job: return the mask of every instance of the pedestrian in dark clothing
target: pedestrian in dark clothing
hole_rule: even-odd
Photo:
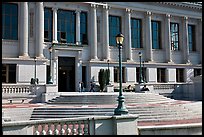
[[[144,87],[140,90],[143,91],[149,91],[149,90],[146,86],[145,84]]]
[[[82,81],[80,87],[81,85],[81,92],[85,91],[84,90],[84,83]]]
[[[95,92],[94,87],[94,83],[92,82],[90,82],[90,91],[88,92]]]

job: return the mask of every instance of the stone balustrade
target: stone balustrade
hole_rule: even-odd
[[[2,94],[6,94],[4,93],[8,94],[21,93],[30,93],[31,91],[31,85],[24,85],[10,84],[2,84]]]
[[[3,122],[2,125],[2,131],[3,135],[136,135],[138,134],[137,123],[138,116],[136,115],[124,115],[118,116],[112,115],[114,116],[99,116],[89,117],[69,118],[51,119],[41,120],[23,121],[19,121]]]

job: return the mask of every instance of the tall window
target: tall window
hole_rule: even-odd
[[[196,51],[196,47],[195,38],[195,26],[193,25],[188,25],[188,37],[189,43],[188,41],[189,47],[189,51]]]
[[[139,19],[133,19],[132,17],[131,22],[131,34],[132,44],[132,48],[142,48],[141,37],[141,31],[142,33],[141,28],[141,20]]]
[[[202,70],[200,69],[194,69],[194,77],[197,76],[202,75]]]
[[[52,9],[50,8],[45,8],[44,11],[44,41],[47,42],[51,42],[52,40],[53,26],[53,16]]]
[[[120,83],[119,82],[119,73],[120,75],[119,71],[119,67],[114,67],[114,82]],[[122,83],[126,82],[125,81],[125,67],[122,67]]]
[[[157,82],[165,82],[166,81],[165,72],[165,68],[157,68]]]
[[[171,36],[171,50],[179,50],[179,24],[177,23],[172,23],[170,24]]]
[[[16,83],[16,64],[2,64],[2,83]]]
[[[75,28],[76,20],[76,15],[74,11],[62,10],[58,10],[57,13],[58,13],[57,20],[58,21],[57,24],[58,36],[57,34],[58,40],[59,42],[64,43],[76,43],[76,26]]]
[[[176,71],[176,82],[184,82],[184,69],[182,68],[177,68]]]
[[[117,16],[111,16],[110,14],[109,19],[109,42],[110,46],[117,46],[116,43],[116,38],[115,38],[117,34],[121,33],[121,18]]]
[[[18,6],[17,4],[3,3],[2,6],[2,39],[4,39],[17,40],[18,38]]]
[[[161,30],[161,26],[159,21],[153,21],[151,22],[152,26],[152,48],[155,49],[161,49],[161,36],[160,38],[161,33],[160,35]]]
[[[88,44],[87,31],[87,13],[85,12],[81,12],[80,17],[80,37],[82,44]]]

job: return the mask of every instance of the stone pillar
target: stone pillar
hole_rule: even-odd
[[[44,9],[43,2],[36,2],[36,7],[37,5],[36,10],[36,57],[39,58],[44,58],[43,51],[44,35]]]
[[[97,54],[97,21],[96,8],[99,7],[95,4],[91,4],[91,59],[98,59]]]
[[[19,28],[20,32],[20,57],[19,55],[20,59],[22,56],[23,58],[25,57],[29,57],[28,52],[28,41],[29,43],[28,38],[28,12],[29,14],[28,7],[28,2],[21,2],[20,5],[20,18],[21,16],[20,20],[21,24],[20,22],[20,30]]]
[[[104,55],[104,59],[106,60],[110,59],[109,43],[109,11],[110,7],[106,5],[104,6],[103,7],[103,43]]]
[[[186,17],[183,17],[183,49],[184,63],[190,63],[189,58],[189,51],[188,36],[188,17],[184,16]]]
[[[166,60],[168,63],[172,62],[171,55],[171,40],[170,25],[170,19],[171,15],[167,14],[166,13],[165,24],[165,44],[166,56]]]
[[[80,35],[80,12],[82,11],[78,10],[76,12],[75,10],[76,16],[76,45],[80,45],[81,44]]]
[[[146,40],[144,41],[146,41],[146,45],[145,49],[146,53],[146,61],[153,61],[152,56],[152,37],[151,22],[151,17],[152,13],[148,11],[146,13],[146,24],[145,22],[146,26],[146,33],[145,31],[146,36]]]
[[[125,42],[126,56],[127,60],[132,61],[132,55],[131,50],[132,46],[131,39],[131,14],[132,10],[130,9],[126,9],[125,20],[125,29],[126,27],[125,32]]]
[[[58,43],[57,36],[57,12],[58,8],[54,8],[56,7],[52,8],[53,12],[53,43]]]

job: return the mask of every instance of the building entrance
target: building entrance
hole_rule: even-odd
[[[75,58],[73,57],[59,57],[58,60],[58,91],[61,92],[75,92]]]

